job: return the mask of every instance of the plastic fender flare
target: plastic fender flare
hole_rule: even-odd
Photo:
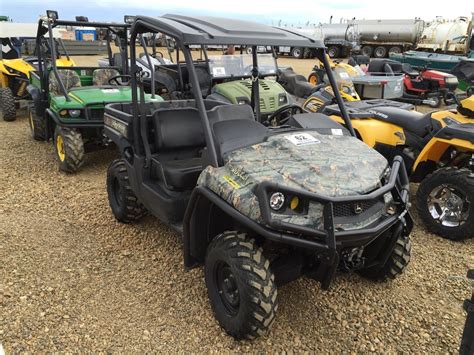
[[[391,146],[404,145],[406,137],[402,128],[393,124],[370,118],[365,118],[361,119],[352,119],[351,121],[354,128],[361,140],[373,149],[377,143]],[[329,116],[338,123],[345,124],[341,117],[333,115]]]
[[[413,172],[415,172],[420,163],[425,162],[429,160],[431,161],[438,162],[441,157],[448,148],[452,146],[458,149],[463,150],[474,151],[474,143],[469,142],[465,140],[457,138],[449,139],[445,139],[433,137],[425,146],[418,156],[412,168]]]
[[[0,87],[5,88],[3,87],[8,87],[8,82],[10,74],[6,69],[1,60],[0,63]]]

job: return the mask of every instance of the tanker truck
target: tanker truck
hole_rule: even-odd
[[[400,53],[415,47],[423,31],[425,23],[422,19],[417,19],[407,20],[403,19],[393,20],[382,19],[378,20],[356,20],[352,21],[357,28],[359,36],[359,44],[361,54],[371,57],[379,58],[383,58],[392,53]]]
[[[332,58],[347,57],[351,51],[355,51],[359,50],[358,41],[359,36],[357,26],[350,22],[345,23],[337,23],[321,24],[316,27],[313,34],[314,37],[323,39],[326,46],[328,55]]]
[[[443,53],[467,55],[473,45],[472,40],[472,31],[473,23],[471,19],[467,17],[459,17],[453,20],[447,20],[439,18],[426,26],[421,35],[416,50]]]

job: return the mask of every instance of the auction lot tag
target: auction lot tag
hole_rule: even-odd
[[[121,91],[117,89],[102,89],[102,91],[101,89],[102,93],[107,94],[111,94],[118,93]]]
[[[225,68],[223,67],[214,67],[213,69],[212,67],[213,75],[214,76],[224,76],[226,75],[225,70]]]
[[[294,134],[286,136],[284,137],[287,139],[292,143],[297,146],[310,145],[314,144],[318,144],[321,142],[320,141],[308,133],[297,133],[299,134]]]

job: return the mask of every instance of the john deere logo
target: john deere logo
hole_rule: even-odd
[[[359,214],[363,212],[363,208],[361,203],[358,203],[354,204],[354,212],[355,214]]]

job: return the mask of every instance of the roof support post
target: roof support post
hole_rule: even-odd
[[[352,136],[356,137],[356,135],[342,98],[341,96],[336,82],[325,50],[322,50],[322,57],[321,59],[324,65],[329,81],[334,93],[335,98],[344,120],[346,126]]]
[[[209,120],[208,118],[206,109],[200,88],[199,81],[195,69],[191,52],[190,51],[189,46],[183,46],[182,49],[185,59],[189,74],[190,83],[199,113],[201,119],[201,123],[203,128],[210,161],[211,165],[218,168],[218,162],[217,153]]]

